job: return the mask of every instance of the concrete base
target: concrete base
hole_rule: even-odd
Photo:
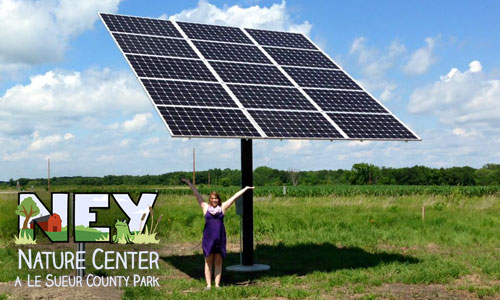
[[[269,265],[259,264],[255,264],[253,265],[234,265],[226,267],[227,272],[228,271],[241,272],[249,272],[264,271],[268,271],[270,270],[270,266]]]

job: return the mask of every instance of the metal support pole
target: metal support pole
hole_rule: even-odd
[[[243,252],[242,265],[253,265],[254,261],[253,252],[253,190],[248,190],[243,195]],[[253,186],[253,169],[252,140],[250,139],[241,139],[241,161],[242,183],[242,188],[246,186]]]
[[[77,269],[77,276],[79,276],[82,278],[85,276],[85,243],[77,243],[77,251],[84,251],[83,253],[77,255],[77,258],[82,259],[84,259],[83,260],[82,264],[79,264],[78,267],[82,269]]]
[[[242,232],[243,252],[240,256],[240,265],[228,266],[225,270],[239,272],[247,272],[266,271],[270,270],[270,266],[262,264],[254,264],[254,253],[253,246],[254,242],[253,237],[253,190],[247,190],[243,195],[241,200],[242,204],[242,226],[241,224]],[[241,163],[242,183],[242,187],[249,186],[253,186],[253,167],[252,144],[252,139],[241,139]],[[241,210],[239,210],[237,202],[237,211],[239,215]]]

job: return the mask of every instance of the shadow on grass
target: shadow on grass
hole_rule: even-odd
[[[360,248],[354,247],[347,247],[339,248],[332,244],[328,243],[322,244],[301,244],[290,246],[286,246],[282,244],[274,245],[258,245],[254,253],[255,262],[261,264],[266,264],[271,266],[271,270],[267,272],[245,273],[232,272],[223,270],[224,284],[234,284],[244,281],[253,280],[263,276],[272,277],[276,277],[288,275],[305,275],[316,271],[323,272],[330,272],[342,269],[352,269],[373,267],[382,264],[392,263],[411,264],[417,263],[420,261],[414,257],[382,252],[383,253],[370,253]],[[193,278],[198,279],[204,278],[203,267],[204,260],[203,255],[197,254],[198,255],[172,256],[160,257],[165,261],[186,274]],[[228,253],[224,261],[224,268],[231,265],[239,264],[240,260],[240,253]]]

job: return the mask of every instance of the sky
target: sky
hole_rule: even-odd
[[[192,168],[192,152],[195,148],[197,170],[216,168],[240,169],[240,141],[236,139],[188,139],[172,138],[96,12],[105,12],[203,23],[301,32],[307,35],[372,94],[423,139],[418,142],[382,142],[287,140],[254,140],[254,167],[265,166],[286,170],[350,169],[352,164],[362,162],[388,167],[423,165],[431,167],[471,166],[478,168],[487,163],[500,163],[500,35],[495,32],[500,26],[500,1],[246,1],[149,1],[92,0],[82,1],[60,0],[0,0],[0,140],[0,181],[24,177],[33,178],[46,177],[49,157],[52,176],[86,176],[159,174]]]

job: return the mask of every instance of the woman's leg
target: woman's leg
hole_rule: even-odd
[[[212,253],[207,257],[205,257],[205,266],[204,270],[207,287],[210,287],[211,285],[211,281],[212,271],[214,260],[214,254]]]
[[[218,287],[219,287],[220,282],[221,278],[222,266],[222,257],[219,253],[215,253],[214,256],[214,262],[215,266],[214,270],[215,276],[215,286]]]

